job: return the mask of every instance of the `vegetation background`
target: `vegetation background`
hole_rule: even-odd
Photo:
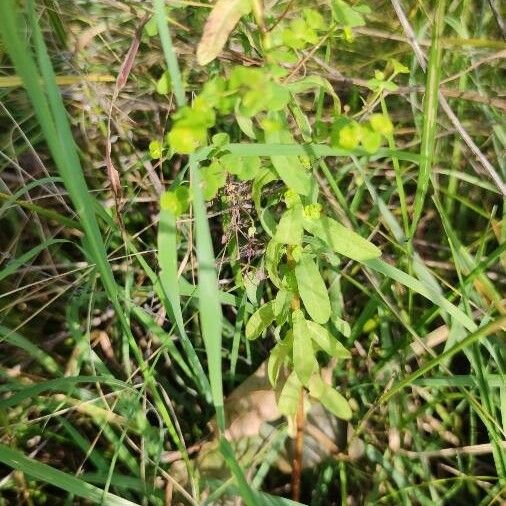
[[[506,504],[505,254],[504,198],[506,193],[504,64],[506,33],[501,1],[274,0],[171,1],[2,0],[0,7],[0,350],[0,504],[15,504],[243,504],[314,505],[409,504]],[[341,405],[306,400],[303,414],[295,397],[296,416],[281,416],[279,387],[271,387],[265,365],[280,337],[276,325],[259,318],[261,339],[246,340],[246,323],[260,306],[276,300],[265,208],[277,222],[284,211],[285,179],[273,171],[280,163],[304,165],[313,185],[307,201],[381,249],[382,261],[370,262],[326,250],[318,263],[332,309],[333,358],[318,357],[324,379],[348,401]],[[236,68],[257,69],[239,79],[252,95],[228,104],[228,92],[204,85],[220,77],[231,79]],[[266,118],[284,123],[292,137],[269,138]],[[224,153],[235,156],[227,174],[212,163]],[[216,102],[216,118],[209,119],[209,104]]]

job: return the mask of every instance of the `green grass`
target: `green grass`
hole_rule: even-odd
[[[0,4],[0,221],[0,379],[0,504],[226,504],[236,500],[248,505],[331,504],[501,504],[506,498],[506,411],[504,187],[506,137],[500,98],[505,82],[494,54],[506,48],[490,2],[367,2],[366,25],[353,27],[353,38],[334,22],[284,64],[290,76],[283,85],[294,93],[285,114],[291,134],[267,133],[262,112],[250,123],[240,110],[219,117],[208,135],[228,134],[184,157],[164,148],[162,160],[150,160],[148,142],[163,139],[173,123],[169,116],[191,105],[212,76],[229,76],[236,64],[256,68],[265,58],[278,26],[300,18],[303,7],[315,7],[330,18],[329,2],[281,1],[243,17],[224,52],[206,67],[196,65],[195,51],[210,9],[206,3],[156,1],[139,4],[3,0]],[[250,376],[264,363],[279,336],[273,323],[262,338],[249,343],[244,336],[247,319],[276,293],[265,248],[282,211],[284,186],[271,166],[273,157],[297,172],[304,163],[314,178],[304,203],[321,203],[326,213],[381,248],[382,258],[355,263],[325,249],[317,262],[328,289],[333,321],[327,325],[351,353],[351,360],[322,362],[340,393],[350,401],[353,415],[349,423],[312,411],[306,423],[300,503],[291,500],[289,471],[293,456],[293,429],[284,417],[270,418],[272,393],[265,376],[257,377],[252,389]],[[340,111],[362,123],[373,113],[387,114],[394,124],[378,151],[330,146],[324,130]],[[253,182],[230,176],[211,202],[205,200],[206,168],[217,155],[220,150],[262,165],[264,179]],[[150,16],[129,76],[112,109],[112,158],[120,176],[122,197],[115,201],[104,165],[110,104],[116,77],[144,15]],[[178,217],[160,205],[146,161],[167,191],[186,184],[191,190],[191,207]],[[400,88],[382,92],[365,85],[379,70],[390,76],[394,57],[410,70],[392,79]],[[157,94],[156,83],[165,71],[170,76],[171,92]],[[440,84],[468,95],[445,97]],[[345,8],[359,2],[338,3],[346,16],[358,16]],[[420,50],[427,56],[426,68],[420,64]]]

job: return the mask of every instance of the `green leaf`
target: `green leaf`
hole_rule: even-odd
[[[275,319],[274,308],[274,301],[270,301],[259,308],[249,319],[245,331],[247,339],[252,340],[257,339],[267,328]]]
[[[303,13],[304,17],[309,27],[315,30],[324,30],[327,26],[324,18],[318,10],[310,8],[304,8]]]
[[[14,346],[23,350],[31,356],[31,358],[37,361],[48,371],[53,374],[60,375],[61,371],[58,364],[50,354],[45,352],[43,348],[34,343],[22,335],[0,324],[0,337],[2,342],[6,342],[13,346]]]
[[[239,104],[238,109],[240,113],[247,118],[251,118],[259,113],[268,109],[269,91],[266,83],[257,88],[251,89],[245,92],[243,97]]]
[[[338,145],[343,148],[351,150],[356,148],[359,144],[362,139],[362,130],[359,124],[355,122],[351,122],[344,126],[339,130],[338,137]]]
[[[298,37],[296,33],[291,29],[287,27],[283,30],[282,35],[282,41],[283,45],[293,49],[303,49],[307,42],[303,39]]]
[[[351,356],[350,352],[335,338],[322,326],[314,322],[308,321],[307,326],[310,337],[317,345],[320,348],[332,357],[344,359],[350,358]]]
[[[299,17],[292,20],[289,26],[292,33],[292,36],[299,40],[303,41],[310,44],[316,44],[318,41],[318,36],[315,30],[313,30],[309,24],[303,18]]]
[[[200,179],[200,171],[192,156],[190,156],[190,172],[193,195],[195,223],[195,232],[198,267],[199,306],[201,329],[207,355],[209,376],[213,401],[216,412],[217,424],[220,431],[225,431],[225,416],[223,404],[222,359],[221,352],[222,348],[223,318],[219,295],[218,279],[212,241]]]
[[[290,330],[285,339],[277,343],[271,351],[270,351],[268,363],[268,375],[270,383],[273,387],[276,385],[279,375],[280,370],[285,360],[289,355],[292,349],[293,343],[293,335]]]
[[[341,107],[340,100],[331,83],[326,79],[318,75],[309,75],[297,81],[285,84],[287,88],[292,94],[306,93],[311,90],[315,90],[315,93],[321,89],[325,90],[328,94],[332,96],[334,103],[334,107],[335,113],[339,113]]]
[[[234,478],[240,495],[246,506],[257,506],[264,502],[263,497],[255,490],[252,489],[246,479],[243,469],[237,460],[234,451],[235,450],[227,439],[222,434],[219,443],[220,451],[224,458],[226,463]]]
[[[394,71],[394,75],[396,75],[402,73],[409,74],[410,71],[409,68],[404,65],[396,59],[392,57],[389,61],[392,66]]]
[[[144,27],[144,31],[148,37],[152,37],[158,34],[158,30],[156,16],[152,16],[147,22]]]
[[[311,396],[319,400],[325,408],[326,408],[337,417],[348,421],[351,418],[352,414],[348,401],[332,387],[324,382],[319,374],[314,374],[310,379],[308,385],[309,391]]]
[[[277,224],[273,215],[268,208],[264,208],[262,205],[262,191],[263,187],[273,181],[275,181],[279,178],[273,168],[267,167],[260,169],[260,170],[256,178],[254,179],[252,187],[252,197],[258,217],[263,228],[270,237],[274,236]]]
[[[283,85],[274,82],[270,82],[267,90],[263,90],[264,93],[267,93],[266,108],[271,111],[278,111],[284,109],[288,103],[290,99],[290,94],[288,89]]]
[[[301,260],[295,267],[295,275],[300,296],[308,313],[313,320],[319,323],[325,323],[329,320],[331,312],[330,302],[328,292],[318,267],[310,256],[303,256]]]
[[[205,98],[199,96],[195,98],[191,107],[186,106],[182,107],[172,115],[173,126],[166,138],[168,143],[172,149],[181,154],[188,154],[192,153],[199,147],[205,144],[207,140],[207,129],[213,126],[216,118],[215,113],[212,107]]]
[[[221,148],[230,142],[230,137],[227,133],[223,132],[221,132],[212,136],[211,142],[214,147]]]
[[[239,127],[243,133],[252,139],[256,139],[256,135],[255,133],[252,119],[240,113],[239,109],[236,106],[235,115],[236,121]]]
[[[304,207],[304,217],[311,220],[319,219],[321,216],[322,208],[321,204],[315,203],[314,204],[310,204]]]
[[[303,234],[303,213],[302,206],[296,206],[286,210],[282,216],[278,225],[277,226],[275,234],[275,240],[280,243],[285,244],[296,245],[301,243]]]
[[[160,267],[159,282],[155,281],[155,291],[157,285],[161,287],[161,297],[170,318],[175,324],[178,330],[183,348],[187,354],[188,362],[196,382],[206,394],[210,395],[210,388],[208,384],[201,364],[185,329],[181,306],[181,300],[179,287],[178,266],[177,228],[176,219],[177,213],[185,212],[187,205],[188,189],[181,186],[174,191],[165,193],[161,196],[159,223],[157,240],[158,252],[157,259]],[[143,314],[137,312],[134,308],[133,313],[149,328]],[[158,333],[151,329],[156,335]]]
[[[351,27],[361,26],[365,25],[365,21],[361,13],[357,10],[348,5],[345,1],[341,0],[332,0],[332,10],[333,16],[335,20],[343,25]]]
[[[29,262],[43,251],[47,251],[49,247],[55,244],[61,244],[69,242],[64,239],[50,239],[37,245],[27,252],[12,260],[0,269],[0,281],[9,276],[17,272],[18,269],[22,266],[29,263]]]
[[[230,174],[236,175],[241,181],[248,181],[256,178],[260,169],[261,163],[260,157],[242,157],[230,154],[226,154],[220,158],[220,162]]]
[[[278,265],[280,261],[284,251],[284,246],[280,243],[275,240],[270,240],[267,246],[265,256],[265,264],[267,272],[269,276],[269,280],[279,289],[280,289],[282,285],[282,281],[278,273]]]
[[[308,331],[307,322],[304,318],[302,311],[298,310],[293,313],[293,357],[294,369],[300,382],[304,385],[308,383],[310,378],[314,371],[318,366],[314,353],[310,336]]]
[[[312,398],[319,399],[322,395],[324,391],[325,385],[319,372],[312,375],[309,381],[307,386],[310,394]]]
[[[382,139],[380,133],[371,129],[367,126],[362,126],[361,129],[362,133],[361,138],[363,147],[367,153],[372,154],[376,153],[380,147]]]
[[[293,297],[292,293],[284,288],[281,288],[276,295],[274,302],[274,309],[273,309],[278,325],[282,325],[286,321],[290,307],[291,302]]]
[[[292,372],[287,379],[282,389],[278,399],[278,408],[279,412],[287,417],[292,417],[296,414],[302,389],[302,385],[294,372]]]
[[[477,325],[460,309],[447,300],[446,298],[436,291],[432,290],[426,285],[422,283],[417,279],[389,264],[379,259],[371,259],[364,262],[367,266],[418,293],[438,306],[449,313],[455,320],[459,322],[468,330],[472,332],[477,330]]]
[[[338,331],[346,337],[350,337],[351,333],[351,329],[349,323],[346,321],[338,317],[333,315],[331,320],[332,320],[333,325],[335,326]]]
[[[268,77],[262,68],[241,66],[239,65],[234,67],[230,75],[229,82],[229,91],[236,91],[242,89],[257,89],[265,84],[268,78]]]
[[[215,197],[219,189],[225,185],[226,181],[226,171],[224,166],[218,160],[214,160],[209,166],[205,167],[200,170],[201,178],[203,185],[204,200],[210,200]]]
[[[164,192],[161,197],[160,202],[161,209],[170,211],[176,218],[183,214],[188,209],[190,200],[190,196],[189,187],[180,185],[174,190]]]
[[[263,278],[263,273],[261,269],[257,269],[253,268],[253,269],[247,271],[242,275],[242,279],[247,297],[250,302],[256,306],[258,303],[258,293],[260,284]]]
[[[322,144],[312,143],[306,144],[286,143],[282,144],[250,143],[242,142],[244,143],[231,143],[223,148],[231,153],[246,157],[251,156],[291,156],[307,156],[308,152],[313,156],[318,158],[323,157],[348,157],[352,154],[359,155],[364,155],[363,150],[358,149],[354,152]],[[385,148],[381,148],[374,157],[375,160],[394,157],[417,164],[420,163],[421,158],[419,154],[407,151]],[[196,160],[201,161],[207,158],[211,149],[209,148],[202,148],[196,155]],[[309,174],[309,183],[311,183],[311,177]],[[265,127],[265,121],[261,123]]]
[[[311,187],[311,175],[306,170],[297,156],[271,156],[271,160],[274,167],[279,176],[287,186],[289,188],[302,195],[308,195]],[[282,125],[278,116],[271,116],[269,121],[264,121],[263,125],[264,129],[266,142],[272,144],[293,144],[293,138],[289,132]]]
[[[175,125],[167,135],[166,138],[168,145],[176,152],[182,154],[189,154],[194,152],[199,147],[206,143],[207,135],[207,129],[202,127],[179,126]]]
[[[165,95],[169,94],[172,90],[172,86],[171,82],[170,75],[166,70],[158,80],[156,84],[156,92],[161,95]]]
[[[325,408],[326,408],[337,417],[344,420],[349,420],[352,416],[352,412],[348,402],[339,392],[329,385],[324,384],[324,386],[319,398],[320,401]]]
[[[151,160],[152,159],[159,159],[162,157],[163,151],[163,147],[161,142],[157,140],[153,140],[149,143],[149,147],[148,147]]]
[[[369,119],[370,124],[372,129],[382,135],[387,136],[393,133],[393,125],[389,117],[383,114],[373,114]]]
[[[367,81],[367,85],[371,90],[376,91],[384,90],[389,91],[395,91],[399,88],[398,87],[395,83],[376,78]]]
[[[317,220],[304,219],[304,228],[310,233],[321,240],[337,253],[345,256],[357,261],[361,262],[379,257],[382,252],[373,244],[331,218],[324,216]]]

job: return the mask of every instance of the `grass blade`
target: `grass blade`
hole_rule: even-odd
[[[166,16],[164,0],[153,0],[154,10],[161,43],[167,66],[171,79],[172,86],[178,106],[181,107],[185,105],[185,95],[179,67],[175,53],[173,49],[172,41],[168,27]]]
[[[8,466],[21,471],[32,477],[43,481],[77,496],[84,498],[97,504],[102,504],[110,506],[138,506],[137,504],[110,493],[104,493],[104,491],[74,476],[67,474],[52,467],[27,457],[19,451],[2,444],[0,444],[0,461]]]
[[[69,241],[62,239],[51,239],[39,244],[33,248],[29,251],[16,258],[7,264],[4,268],[0,270],[0,281],[13,274],[18,270],[18,268],[26,264],[40,253],[55,244],[68,243]]]
[[[215,261],[204,199],[201,187],[198,167],[196,163],[190,161],[191,180],[193,192],[193,206],[195,218],[195,229],[197,256],[199,267],[198,285],[199,289],[199,307],[202,333],[207,353],[209,377],[214,406],[215,406],[218,426],[221,431],[225,431],[225,419],[223,403],[222,369],[221,358],[222,326],[222,312],[219,298],[218,281],[215,266]]]
[[[379,259],[375,259],[364,262],[364,265],[400,283],[433,302],[450,314],[468,330],[474,332],[477,328],[476,324],[461,310],[435,291],[429,289],[417,279]]]
[[[6,341],[11,345],[24,350],[26,352],[34,359],[40,363],[46,370],[53,374],[61,374],[61,369],[57,362],[48,354],[27,338],[16,332],[14,332],[10,329],[0,324],[0,338]]]
[[[477,342],[481,339],[501,330],[504,331],[506,324],[506,317],[502,317],[494,321],[470,334],[453,346],[441,354],[431,360],[414,372],[403,379],[386,392],[383,395],[379,400],[380,404],[385,402],[406,387],[410,385],[421,376],[432,369],[450,358],[457,353]]]
[[[411,236],[415,233],[419,221],[421,216],[429,183],[432,165],[434,158],[437,114],[438,110],[438,97],[442,51],[441,42],[441,36],[444,24],[445,0],[440,0],[438,4],[437,10],[434,17],[433,35],[428,67],[426,89],[424,100],[424,108],[422,132],[421,145],[421,159],[417,190],[414,203],[414,212],[411,225]]]
[[[189,339],[184,326],[181,304],[179,286],[177,260],[176,218],[170,210],[162,209],[160,211],[158,234],[158,259],[161,270],[159,274],[160,282],[163,290],[169,302],[168,308],[180,334],[182,343],[193,371],[192,377],[201,390],[206,396],[207,401],[211,402],[211,396],[210,387],[201,364]]]

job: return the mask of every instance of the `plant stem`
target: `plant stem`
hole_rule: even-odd
[[[301,481],[302,461],[303,451],[304,429],[304,390],[301,389],[299,400],[298,408],[295,420],[296,430],[294,453],[292,464],[292,479],[291,483],[292,493],[292,499],[299,502],[301,489]]]

